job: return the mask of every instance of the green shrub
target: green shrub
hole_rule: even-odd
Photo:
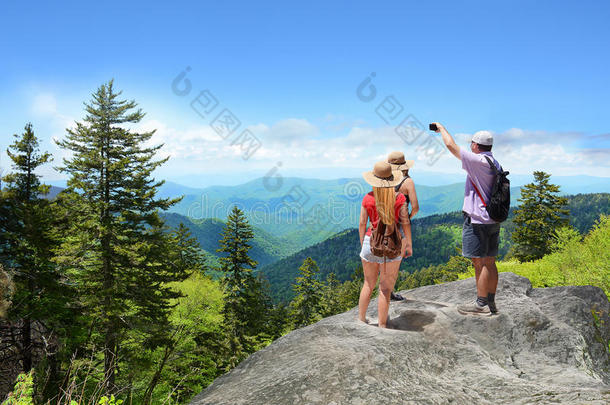
[[[117,399],[115,399],[114,395],[111,395],[109,399],[107,396],[105,396],[101,397],[98,403],[98,405],[121,405],[123,402],[123,400]]]
[[[591,231],[582,240],[577,231],[571,228],[562,228],[557,231],[555,239],[552,243],[553,252],[536,261],[520,263],[514,260],[497,262],[498,272],[511,272],[529,278],[534,288],[571,285],[592,285],[602,288],[608,297],[610,297],[610,216],[601,216]],[[474,276],[474,269],[470,268],[467,272],[460,274],[459,278],[462,279]]]
[[[1,405],[34,405],[33,398],[34,389],[33,386],[33,373],[31,370],[28,374],[22,373],[18,376],[13,392],[9,393],[8,398]]]

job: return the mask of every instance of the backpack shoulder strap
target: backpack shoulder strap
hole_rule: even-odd
[[[487,205],[484,200],[478,189],[472,180],[470,180],[477,194],[481,200],[485,208]]]
[[[402,185],[410,176],[407,175],[407,176],[403,178],[401,182],[397,185],[395,187],[395,192],[397,192],[401,189],[400,188]]]
[[[486,155],[485,154],[485,158],[496,175],[497,175],[499,171],[493,161]],[[503,170],[500,164],[500,171],[504,171]]]

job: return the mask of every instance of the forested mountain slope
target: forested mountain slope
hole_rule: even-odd
[[[355,269],[361,265],[358,230],[353,228],[339,233],[324,241],[295,253],[281,260],[260,268],[270,282],[272,294],[276,300],[289,301],[293,293],[291,287],[299,267],[308,256],[314,259],[320,268],[320,279],[325,279],[332,271],[340,282],[348,280]],[[414,255],[402,262],[401,269],[410,272],[429,266],[445,263],[461,249],[461,227],[463,219],[461,211],[413,219],[412,228]],[[574,196],[569,196],[570,224],[583,233],[588,231],[601,214],[610,214],[610,193],[599,193],[597,194],[581,194]],[[514,226],[511,215],[507,221],[502,224],[499,258],[501,259],[509,250],[511,245],[511,236]]]

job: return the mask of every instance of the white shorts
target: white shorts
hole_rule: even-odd
[[[366,235],[364,238],[360,254],[360,256],[365,262],[379,263],[384,264],[384,258],[382,257],[376,256],[372,254],[370,244],[370,236]],[[385,263],[401,261],[403,257],[399,256],[393,259],[387,258],[385,259]]]

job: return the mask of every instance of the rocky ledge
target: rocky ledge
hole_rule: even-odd
[[[610,337],[609,301],[601,289],[589,286],[533,289],[529,280],[511,273],[501,273],[496,301],[500,312],[494,316],[459,315],[455,305],[473,299],[475,288],[474,278],[401,292],[407,300],[391,303],[388,330],[357,322],[357,309],[324,319],[317,323],[290,333],[248,358],[232,371],[221,377],[193,399],[192,404],[326,404],[366,405],[376,403],[401,404],[531,404],[555,403],[576,404],[610,404],[610,357],[608,345]],[[374,322],[376,315],[376,301],[372,300],[367,316]]]

